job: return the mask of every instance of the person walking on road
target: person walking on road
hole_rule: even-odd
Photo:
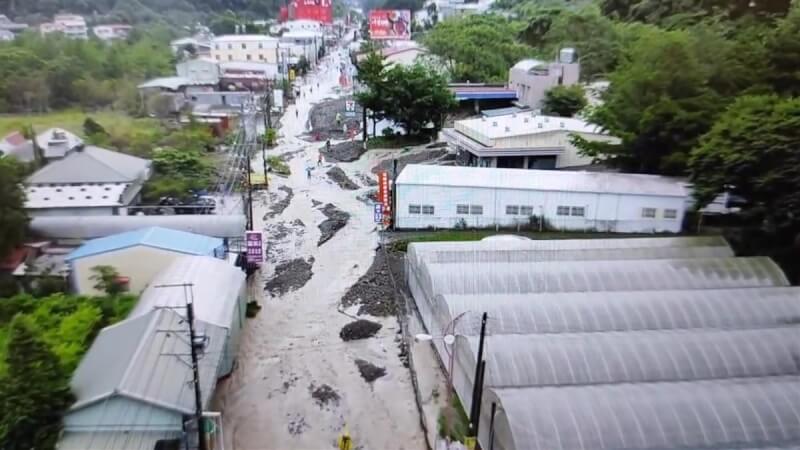
[[[307,174],[307,178],[310,179],[311,177],[311,173],[312,169],[311,166],[307,166],[306,169]]]

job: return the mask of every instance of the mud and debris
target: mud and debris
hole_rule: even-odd
[[[290,187],[286,186],[281,186],[276,189],[284,194],[282,195],[277,192],[269,192],[270,202],[270,206],[268,212],[262,217],[266,221],[273,218],[281,214],[289,205],[293,199],[294,193]]]
[[[433,163],[440,164],[451,160],[455,157],[449,154],[446,149],[432,149],[407,153],[396,158],[397,162],[397,173],[399,174],[407,164]],[[393,165],[392,159],[386,159],[372,169],[372,172],[377,174],[381,171],[392,171]]]
[[[372,177],[364,173],[360,172],[359,171],[356,175],[359,180],[364,186],[373,187],[378,185],[378,182]]]
[[[387,261],[387,257],[383,251],[377,251],[374,261],[368,270],[343,296],[341,302],[344,307],[349,307],[355,305],[360,305],[358,315],[368,315],[382,317],[394,315],[399,311],[395,299],[395,291]]]
[[[348,117],[345,113],[346,100],[352,100],[352,97],[344,97],[342,98],[328,100],[315,104],[310,111],[309,121],[311,128],[311,133],[313,137],[321,141],[331,138],[338,139],[342,139],[346,137],[346,133],[343,132],[343,127],[346,123],[348,129],[358,129],[360,126],[360,120],[362,116],[361,107],[356,102],[356,110],[354,115]],[[337,113],[340,121],[337,124]]]
[[[299,414],[294,414],[286,413],[289,420],[287,427],[289,433],[293,436],[297,436],[301,434],[306,431],[309,427],[305,420],[305,417]]]
[[[317,387],[313,383],[309,387],[309,391],[312,397],[321,408],[331,405],[334,406],[338,406],[340,398],[339,394],[331,387],[327,384],[323,384]]]
[[[340,167],[333,167],[326,172],[327,176],[335,183],[341,188],[347,190],[356,190],[360,188],[357,184],[350,179]]]
[[[265,289],[274,296],[279,296],[291,291],[302,288],[311,278],[313,274],[312,269],[315,258],[311,257],[307,259],[298,258],[279,264],[275,268],[275,274],[265,285]]]
[[[362,140],[356,141],[346,141],[332,145],[328,151],[324,145],[319,151],[325,156],[326,160],[340,162],[352,162],[358,160],[365,152]]]
[[[377,366],[365,360],[361,359],[356,359],[355,363],[363,379],[369,383],[370,383],[381,377],[385,376],[387,372],[385,368]]]
[[[339,334],[341,339],[345,341],[364,339],[374,336],[383,326],[379,323],[363,319],[358,320],[354,321],[347,324],[341,329]]]
[[[318,227],[320,229],[321,233],[318,243],[318,247],[331,239],[334,235],[348,223],[350,216],[350,214],[339,209],[334,205],[328,202],[322,210],[327,219],[319,224]]]
[[[313,199],[311,200],[312,204],[312,207],[316,208],[317,207],[323,204],[323,202]]]

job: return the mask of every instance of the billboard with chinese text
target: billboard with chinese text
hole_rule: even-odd
[[[411,10],[371,10],[369,16],[369,26],[370,38],[376,40],[409,40],[411,37]]]
[[[333,11],[332,0],[291,0],[288,15],[289,20],[312,20],[321,22],[325,24],[332,24],[333,20]]]

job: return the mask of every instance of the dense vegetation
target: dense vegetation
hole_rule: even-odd
[[[123,319],[134,305],[135,298],[126,296],[92,298],[56,294],[43,298],[36,298],[26,295],[0,299],[0,449],[53,449],[58,436],[62,415],[73,400],[68,384],[72,372],[100,329]]]
[[[41,112],[75,106],[86,108],[111,107],[132,113],[139,113],[140,107],[136,85],[145,79],[174,72],[173,59],[168,43],[171,34],[163,30],[153,29],[145,33],[134,33],[129,40],[107,44],[96,40],[80,41],[54,35],[42,37],[34,33],[27,33],[12,42],[0,44],[0,60],[4,61],[0,66],[0,110],[7,112]]]

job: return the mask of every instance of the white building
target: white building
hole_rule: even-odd
[[[178,76],[190,80],[195,83],[206,85],[215,85],[219,83],[221,72],[220,63],[214,59],[205,57],[201,57],[183,61],[176,64],[176,72]]]
[[[278,29],[284,29],[290,31],[314,31],[322,33],[324,29],[322,22],[312,20],[304,19],[294,20],[288,21],[278,25]]]
[[[211,58],[219,62],[231,61],[244,61],[259,62],[275,64],[279,63],[278,48],[279,39],[264,35],[226,35],[215,37],[212,42]]]
[[[93,27],[92,31],[95,36],[101,40],[108,41],[126,39],[129,35],[133,27],[129,25],[117,24],[112,24],[108,25],[100,25]]]
[[[477,228],[526,226],[572,230],[595,230],[609,232],[680,232],[688,194],[681,181],[665,177],[650,175],[592,172],[497,169],[425,165],[407,165],[396,180],[396,226],[401,229],[473,227]]]
[[[88,28],[85,20],[81,15],[67,14],[60,14],[54,16],[53,22],[40,24],[40,33],[44,35],[54,32],[59,32],[64,34],[68,37],[75,39],[88,39]]]
[[[309,62],[314,66],[317,62],[320,49],[322,49],[324,45],[324,40],[323,33],[318,31],[306,31],[301,30],[297,31],[289,31],[282,34],[279,41],[284,45],[287,44],[295,46],[295,48],[299,47],[303,49],[303,54]]]
[[[595,125],[580,119],[537,115],[533,111],[492,117],[485,117],[455,121],[454,127],[442,130],[442,136],[447,142],[450,149],[456,153],[459,164],[471,166],[525,169],[547,169],[577,167],[593,164],[592,158],[580,154],[579,150],[572,142],[572,136],[576,135],[590,141],[604,141],[617,144],[619,139],[608,135]]]
[[[546,92],[550,89],[557,86],[570,86],[578,83],[580,78],[580,67],[574,49],[562,49],[559,56],[559,60],[555,62],[548,62],[532,59],[527,59],[520,61],[509,70],[509,87],[517,92],[519,103],[534,108],[541,108]]]

